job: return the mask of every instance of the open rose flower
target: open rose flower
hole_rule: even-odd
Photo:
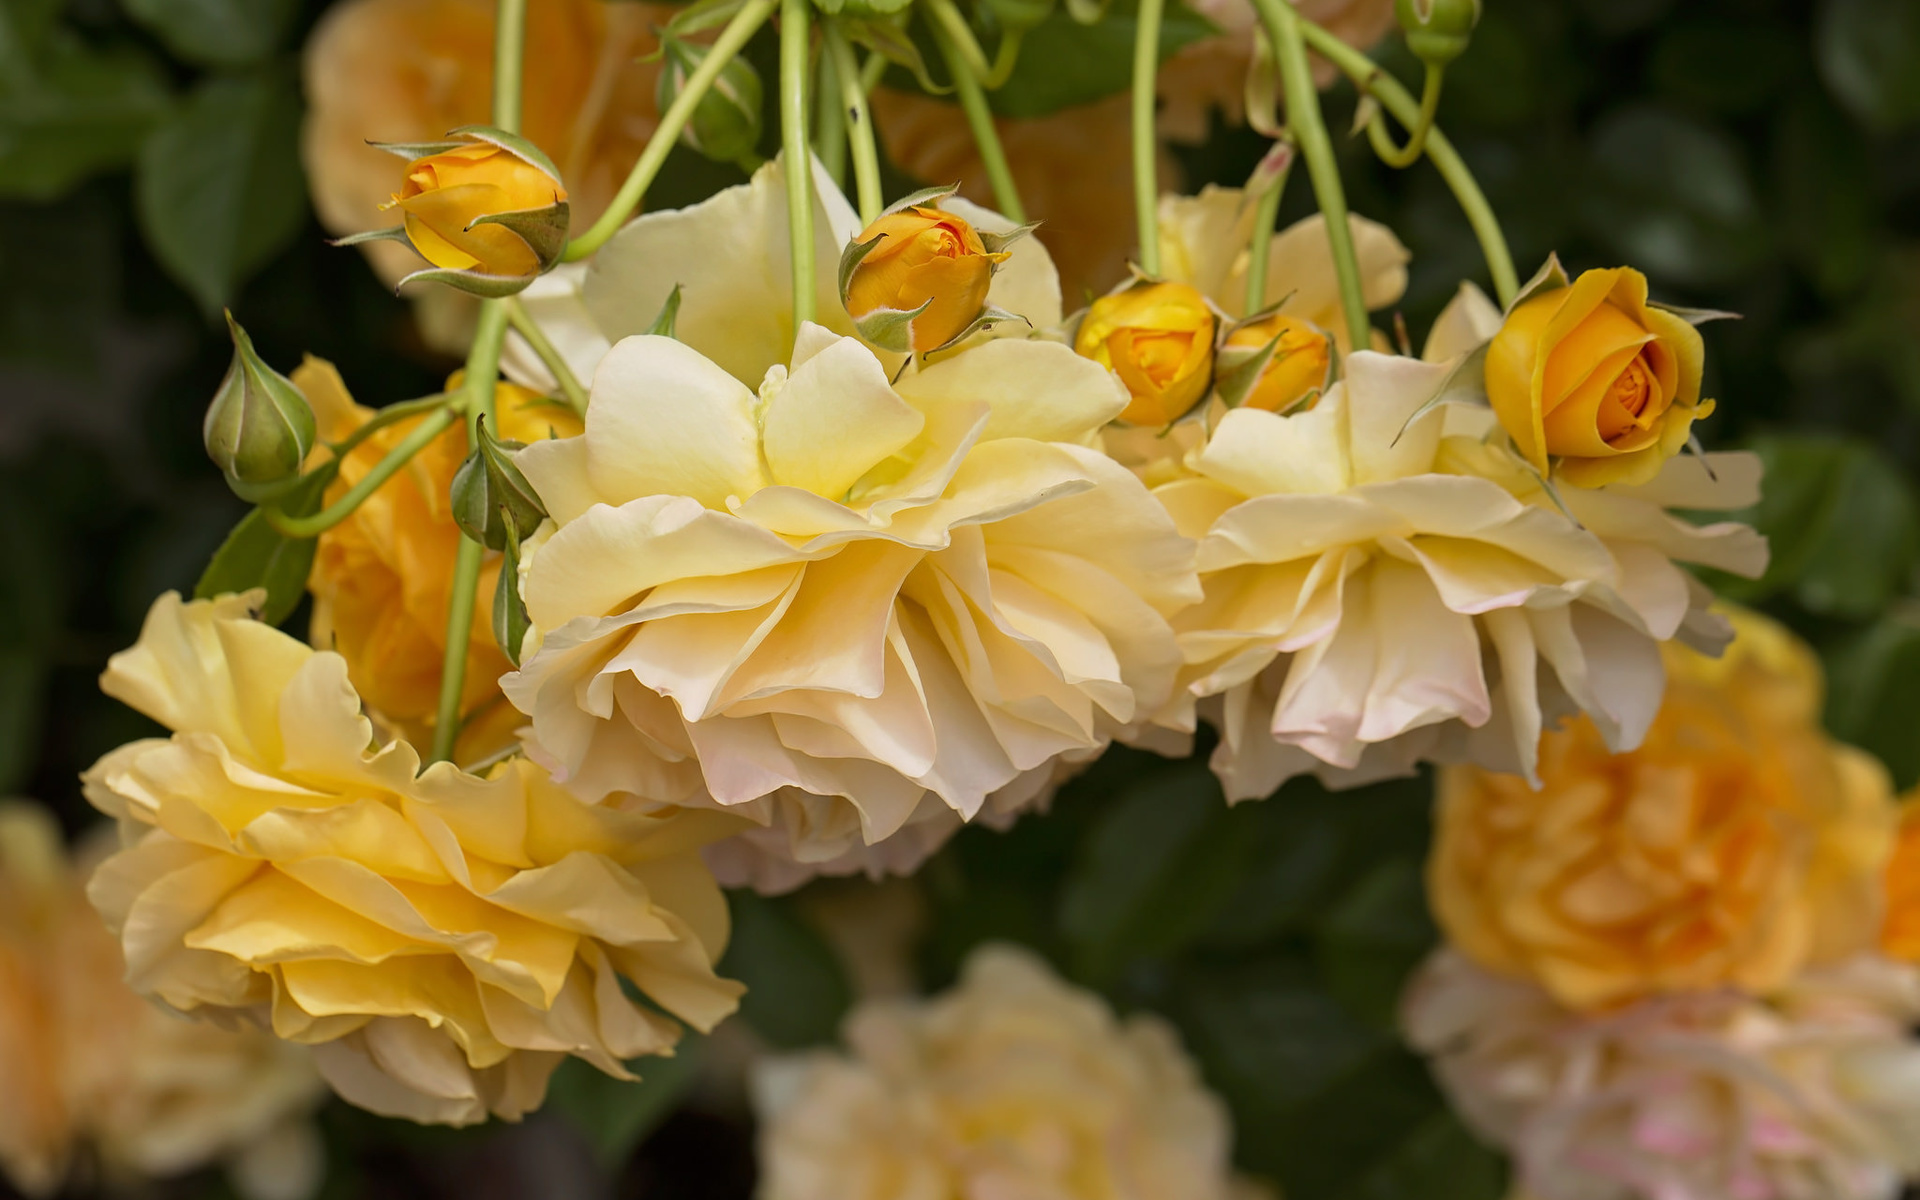
[[[1881,874],[1890,850],[1894,814],[1886,772],[1865,753],[1832,742],[1820,728],[1821,684],[1814,654],[1783,629],[1754,614],[1736,613],[1734,643],[1718,662],[1676,645],[1668,651],[1669,685],[1662,709],[1640,749],[1615,757],[1586,720],[1544,736],[1538,792],[1521,779],[1463,766],[1443,773],[1429,880],[1434,910],[1454,946],[1491,970],[1535,980],[1569,1008],[1606,1006],[1655,992],[1730,986],[1762,993],[1776,989],[1811,963],[1831,961],[1870,949],[1879,926]]]
[[[930,1001],[870,1001],[854,1011],[844,1028],[851,1056],[823,1052],[766,1062],[756,1071],[755,1094],[762,1121],[762,1196],[767,1200],[892,1200],[958,1196],[1082,1200],[1179,1197],[1183,1200],[1256,1200],[1267,1192],[1232,1177],[1229,1154],[1232,1131],[1224,1106],[1204,1089],[1171,1028],[1150,1015],[1118,1020],[1096,996],[1068,987],[1027,952],[990,945],[973,953],[956,988]]]
[[[725,901],[695,850],[722,831],[700,816],[658,818],[582,804],[522,758],[481,779],[441,762],[425,769],[404,741],[377,747],[340,655],[316,651],[249,617],[245,597],[186,603],[168,593],[151,610],[138,645],[111,660],[102,688],[175,732],[115,749],[85,775],[88,799],[121,821],[127,847],[99,867],[89,894],[121,941],[132,987],[185,1013],[266,1026],[285,1039],[310,1044],[324,1076],[347,1100],[385,1114],[456,1125],[523,1114],[541,1103],[550,1074],[569,1053],[625,1079],[624,1059],[670,1053],[680,1029],[661,1009],[705,1031],[731,1012],[742,989],[712,973],[729,931]],[[623,990],[623,977],[652,1003],[644,1004]]]
[[[1404,1002],[1402,1024],[1412,1045],[1432,1056],[1435,1072],[1456,1109],[1480,1136],[1512,1155],[1519,1195],[1549,1200],[1895,1200],[1905,1177],[1920,1168],[1920,1047],[1910,1031],[1920,1019],[1920,978],[1911,967],[1866,957],[1802,976],[1769,1001],[1724,989],[1649,999],[1601,1014],[1581,1014],[1562,1008],[1537,986],[1492,975],[1457,954],[1442,951],[1417,976]]]
[[[521,590],[534,628],[507,696],[533,719],[529,751],[586,800],[615,797],[736,812],[779,834],[793,862],[827,864],[878,846],[941,807],[970,819],[1061,757],[1087,754],[1164,702],[1178,659],[1167,617],[1195,598],[1190,546],[1132,475],[1083,444],[1127,402],[1113,375],[1057,344],[1004,337],[972,346],[891,384],[881,362],[860,342],[807,325],[788,365],[770,368],[756,393],[688,344],[655,335],[623,339],[598,365],[584,437],[531,444],[517,459],[553,518],[527,545]]]

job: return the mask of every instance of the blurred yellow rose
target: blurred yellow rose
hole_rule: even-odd
[[[1241,326],[1224,339],[1227,351],[1258,352],[1277,339],[1272,358],[1240,405],[1271,412],[1286,411],[1312,391],[1328,387],[1331,364],[1331,339],[1306,321],[1278,313],[1265,319]]]
[[[1886,913],[1881,936],[1881,951],[1889,957],[1911,963],[1920,963],[1920,793],[1909,792],[1903,801],[1895,846],[1887,865],[1885,879]]]
[[[882,216],[856,236],[858,244],[880,239],[853,270],[847,284],[846,309],[856,320],[882,308],[908,312],[928,303],[928,308],[911,323],[911,349],[923,353],[947,343],[969,327],[985,306],[995,265],[1008,259],[1007,253],[989,254],[973,226],[955,214],[931,207],[918,206]]]
[[[1587,719],[1542,738],[1539,793],[1521,779],[1472,768],[1449,768],[1441,777],[1435,850],[1428,871],[1433,908],[1454,946],[1490,970],[1535,980],[1570,1008],[1605,1007],[1655,993],[1731,986],[1762,993],[1784,983],[1810,964],[1831,961],[1871,946],[1879,929],[1881,871],[1890,852],[1894,814],[1886,772],[1869,755],[1832,741],[1819,726],[1822,681],[1814,655],[1788,632],[1755,614],[1735,612],[1736,639],[1721,661],[1670,644],[1666,648],[1670,681],[1665,703],[1639,750],[1611,756]]]
[[[1215,319],[1200,292],[1184,283],[1139,284],[1095,300],[1083,319],[1076,336],[1075,351],[1117,372],[1132,399],[1118,419],[1132,425],[1164,426],[1180,418],[1206,395],[1212,383]]]
[[[475,224],[484,216],[546,208],[568,199],[565,188],[536,165],[498,146],[481,141],[417,159],[405,169],[401,191],[393,195],[388,206],[401,210],[408,239],[424,258],[438,267],[507,276],[533,275],[545,266],[523,236],[500,224]]]
[[[1486,363],[1486,386],[1493,408],[1520,453],[1543,472],[1558,458],[1560,477],[1580,487],[1647,483],[1687,442],[1693,421],[1711,414],[1714,402],[1700,398],[1704,351],[1701,335],[1683,318],[1648,305],[1646,276],[1630,267],[1587,271],[1570,285],[1533,296],[1513,311],[1490,343]]]
[[[460,539],[448,502],[452,479],[468,452],[464,423],[456,423],[364,502],[352,516],[321,535],[309,586],[315,600],[311,638],[316,647],[338,651],[347,661],[350,680],[373,710],[416,745],[427,745],[438,702],[452,570]],[[479,596],[470,636],[462,711],[470,714],[499,696],[498,679],[512,667],[495,642],[490,615],[502,556],[490,552],[482,571]],[[571,410],[524,388],[502,382],[495,391],[499,437],[527,442],[577,435],[583,426]],[[353,402],[334,366],[310,357],[291,376],[315,408],[321,438],[336,442],[377,413]],[[333,500],[359,480],[416,426],[417,417],[379,430],[348,455],[326,499]],[[497,721],[479,721],[464,735],[459,757],[467,762],[487,755],[509,740],[516,717],[501,703]]]
[[[223,1162],[245,1200],[297,1200],[318,1190],[324,1153],[308,1117],[324,1089],[307,1052],[256,1030],[230,1031],[181,1020],[136,996],[123,982],[125,968],[118,947],[86,900],[84,881],[91,852],[71,863],[49,812],[18,801],[0,803],[0,1176],[31,1197],[57,1192],[76,1156],[91,1157],[116,1188]]]
[[[125,848],[97,869],[88,894],[121,941],[132,987],[190,1015],[265,1025],[286,1040],[312,1045],[321,1073],[345,1099],[383,1114],[454,1125],[520,1116],[541,1104],[551,1072],[570,1053],[623,1080],[627,1059],[670,1053],[681,1029],[664,1011],[707,1031],[732,1011],[742,989],[712,971],[728,937],[728,907],[696,851],[739,823],[710,813],[659,818],[582,803],[525,759],[510,760],[482,779],[443,762],[425,768],[407,742],[378,743],[339,655],[315,650],[249,616],[258,594],[184,603],[172,592],[155,601],[136,646],[111,658],[102,689],[174,732],[114,749],[83,776],[87,799],[121,823]]]

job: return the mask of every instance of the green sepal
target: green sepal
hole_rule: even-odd
[[[928,309],[933,301],[931,297],[915,310],[877,309],[854,319],[855,326],[862,338],[872,345],[894,353],[907,354],[913,352],[911,323]]]
[[[329,240],[328,245],[335,247],[346,247],[381,241],[392,241],[411,244],[403,225],[390,228],[366,231]]]
[[[570,223],[570,203],[561,199],[546,208],[489,213],[476,218],[469,224],[468,229],[485,224],[496,224],[508,229],[523,240],[539,261],[542,274],[559,264],[567,242]]]
[[[1570,286],[1571,280],[1555,254],[1550,254],[1548,259],[1530,280],[1522,286],[1507,310],[1508,316],[1527,301],[1544,292]]]
[[[951,85],[940,83],[933,78],[917,44],[909,37],[896,18],[863,20],[842,18],[842,28],[850,39],[911,72],[919,86],[930,95],[950,95],[954,90]]]
[[[514,666],[520,666],[521,650],[531,623],[519,586],[520,549],[523,536],[510,513],[502,513],[506,536],[502,552],[504,556],[496,582],[492,616],[492,625],[497,644]]]
[[[1041,222],[1033,221],[1000,233],[994,233],[976,228],[976,232],[988,254],[996,254],[1003,253],[1011,246],[1030,235],[1040,226]],[[993,268],[996,272],[1003,264],[995,263]]]
[[[563,183],[561,174],[548,156],[530,141],[519,135],[486,125],[470,125],[449,131],[449,137],[459,137],[492,145],[516,157],[540,170],[557,183]]]
[[[1228,408],[1238,408],[1252,391],[1273,361],[1283,334],[1277,334],[1263,346],[1246,353],[1237,353],[1241,348],[1223,347],[1216,351],[1214,391]]]
[[[380,142],[368,140],[365,144],[371,147],[394,155],[411,162],[462,147],[468,143],[461,140],[443,140],[428,142],[410,143],[400,142],[396,143]]]
[[[1729,311],[1679,306],[1649,300],[1648,307],[1673,315],[1696,327],[1712,322],[1724,320],[1744,320],[1744,314]]]
[[[1066,9],[1071,19],[1080,25],[1087,26],[1095,25],[1104,19],[1111,5],[1111,0],[1065,0]]]
[[[1031,322],[1025,317],[994,306],[988,305],[963,329],[945,342],[925,352],[930,355],[955,347],[975,334],[996,324],[1016,321],[1031,326]]]
[[[416,282],[437,282],[485,299],[499,299],[518,294],[539,276],[533,275],[501,276],[470,270],[459,270],[447,268],[428,268],[408,274],[395,284],[396,295],[409,284]]]
[[[958,192],[960,184],[956,183],[951,185],[924,188],[898,200],[885,208],[882,215],[890,215],[902,212],[910,208],[931,205],[937,206],[937,202],[949,198]]]
[[[641,61],[652,61],[664,54],[666,39],[681,37],[724,25],[744,6],[746,0],[697,0],[678,11],[662,30],[662,43],[659,49]]]
[[[456,523],[467,536],[493,550],[505,550],[510,538],[518,539],[517,530],[531,531],[548,515],[535,489],[519,470],[510,452],[521,448],[519,443],[496,440],[483,416],[476,422],[477,444],[456,473],[450,489],[451,511]]]
[[[1490,407],[1485,381],[1486,362],[1491,341],[1482,344],[1460,360],[1442,381],[1436,392],[1410,415],[1389,444],[1394,447],[1415,423],[1439,406],[1449,403],[1459,403],[1482,407]]]
[[[645,332],[650,335],[663,336],[669,338],[676,338],[677,316],[681,306],[682,294],[682,285],[676,283],[654,320]]]
[[[847,305],[851,278],[860,264],[884,239],[884,235],[877,234],[867,241],[850,240],[843,250],[838,266],[837,278],[839,296],[843,307]]]
[[[1052,15],[1058,0],[985,0],[984,6],[1006,34],[1016,36],[1045,22]]]
[[[757,71],[748,59],[738,56],[727,61],[706,92],[701,96],[680,135],[682,143],[711,160],[724,163],[739,162],[753,155],[761,137],[764,87]],[[710,47],[666,35],[662,43],[666,61],[656,81],[656,104],[661,113],[670,108],[690,77],[712,51]]]
[[[274,529],[261,509],[255,508],[237,523],[211,559],[195,586],[195,598],[202,599],[264,587],[267,595],[260,619],[275,626],[289,618],[304,596],[318,545],[316,538],[288,538]],[[336,477],[340,460],[335,458],[299,480],[275,506],[290,516],[306,516],[318,511],[326,490]]]

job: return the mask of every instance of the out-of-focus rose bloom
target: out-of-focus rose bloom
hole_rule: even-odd
[[[1003,945],[976,950],[955,989],[931,1001],[872,1001],[857,1008],[844,1027],[851,1056],[822,1052],[765,1062],[753,1082],[762,1125],[760,1156],[763,1200],[939,1200],[959,1196],[1059,1200],[1117,1200],[1138,1197],[1220,1200],[1252,1195],[1233,1179],[1229,1159],[1232,1130],[1224,1106],[1204,1089],[1171,1028],[1150,1015],[1118,1020],[1099,998],[1066,985],[1029,953]]]
[[[1113,200],[1130,194],[1131,168],[1128,97],[1124,93],[1034,118],[996,119],[996,126],[1029,218],[1043,222],[1037,234],[1058,264],[1066,293],[1074,307],[1120,282],[1136,246],[1137,224],[1130,206]],[[1215,109],[1231,125],[1243,120],[1244,79],[1252,57],[1255,14],[1247,0],[1205,0],[1193,6],[1222,30],[1220,35],[1192,43],[1161,64],[1158,173],[1162,190],[1178,190],[1180,173],[1163,143],[1205,141]],[[958,106],[949,100],[882,88],[874,92],[873,117],[890,159],[913,177],[933,184],[960,183],[963,195],[983,204],[992,201],[992,191],[976,143]],[[1300,12],[1362,50],[1375,44],[1393,25],[1393,0],[1302,0]],[[1330,65],[1317,61],[1316,78],[1324,86],[1334,78]]]
[[[977,232],[963,217],[933,207],[916,206],[880,217],[856,237],[861,244],[878,240],[853,270],[847,284],[846,311],[857,320],[879,310],[909,311],[928,306],[911,324],[911,349],[924,353],[951,342],[974,322],[985,306],[995,266],[1011,256],[1005,251],[990,255]]]
[[[404,741],[377,747],[340,655],[317,651],[249,617],[247,597],[185,603],[172,593],[155,602],[137,646],[112,658],[102,688],[173,730],[172,738],[137,741],[108,754],[84,776],[88,799],[121,821],[126,848],[97,870],[88,893],[121,940],[132,987],[187,1013],[264,1025],[288,1040],[311,1044],[323,1075],[347,1100],[385,1114],[450,1124],[519,1116],[540,1104],[550,1072],[570,1053],[621,1079],[624,1059],[671,1052],[680,1028],[662,1009],[705,1031],[733,1010],[741,988],[712,973],[728,933],[726,903],[695,851],[718,833],[710,816],[656,818],[582,804],[521,758],[480,779],[443,762],[426,769]],[[621,989],[623,976],[653,1003],[642,1004]]]
[[[1462,766],[1443,773],[1429,886],[1436,914],[1453,945],[1488,969],[1537,981],[1569,1008],[1605,1007],[1651,993],[1730,986],[1764,994],[1807,967],[1870,949],[1879,926],[1881,873],[1889,855],[1894,814],[1887,774],[1868,754],[1832,742],[1820,728],[1821,684],[1817,659],[1787,631],[1756,614],[1734,613],[1735,641],[1719,662],[1670,645],[1666,701],[1639,750],[1612,756],[1588,720],[1543,738],[1538,793],[1520,778]]]
[[[331,7],[306,44],[304,70],[308,108],[301,150],[316,212],[325,228],[341,236],[376,227],[394,188],[398,161],[367,142],[420,142],[439,138],[454,128],[490,121],[494,6],[491,0],[352,0]],[[529,6],[522,133],[554,160],[569,194],[574,224],[582,229],[602,213],[656,126],[655,88],[659,65],[642,61],[658,44],[651,30],[671,18],[671,6],[581,0],[545,0]],[[472,302],[447,288],[422,288],[419,295],[424,331],[435,344],[458,346]],[[389,284],[421,266],[418,256],[402,243],[374,242],[360,247]]]
[[[1739,509],[1757,497],[1758,463],[1749,455],[1717,455],[1710,465],[1676,459],[1650,487],[1580,493],[1570,521],[1517,462],[1485,443],[1493,415],[1483,408],[1428,404],[1449,372],[1449,366],[1363,351],[1347,357],[1345,378],[1312,410],[1284,417],[1243,407],[1226,414],[1184,464],[1190,474],[1154,490],[1183,533],[1201,539],[1198,562],[1207,599],[1175,618],[1188,666],[1161,724],[1191,730],[1199,700],[1223,735],[1212,762],[1231,799],[1263,797],[1290,776],[1312,772],[1332,784],[1349,785],[1411,771],[1417,761],[1465,761],[1533,776],[1538,735],[1546,723],[1575,710],[1589,713],[1610,747],[1636,746],[1658,707],[1665,682],[1658,644],[1679,636],[1709,648],[1726,637],[1725,625],[1706,611],[1712,596],[1675,563],[1700,562],[1751,575],[1763,568],[1765,542],[1743,524],[1694,526],[1666,509]]]
[[[1075,351],[1115,371],[1132,398],[1119,417],[1124,423],[1161,430],[1187,413],[1212,387],[1216,321],[1203,295],[1192,287],[1178,282],[1139,283],[1095,300],[1080,323],[1075,340]]]
[[[1886,910],[1882,926],[1881,949],[1888,957],[1920,965],[1920,796],[1910,792],[1902,800],[1894,847],[1886,865],[1884,881]]]
[[[1529,298],[1509,315],[1489,346],[1484,380],[1493,408],[1521,455],[1544,473],[1555,459],[1558,476],[1580,487],[1648,483],[1687,443],[1693,422],[1712,413],[1714,402],[1700,398],[1705,349],[1699,333],[1686,319],[1648,304],[1647,278],[1632,268],[1586,271],[1574,283]]]
[[[319,1188],[324,1151],[307,1119],[324,1089],[307,1052],[256,1030],[226,1031],[182,1019],[146,1002],[126,987],[120,950],[85,899],[86,864],[70,863],[50,815],[23,802],[0,803],[0,1171],[15,1188],[33,1197],[57,1192],[75,1156],[90,1152],[112,1182],[129,1184],[222,1163],[246,1200],[301,1200]]]
[[[1127,402],[1114,376],[1060,344],[1003,337],[965,348],[890,385],[883,364],[860,342],[806,325],[787,365],[768,369],[757,395],[686,342],[648,335],[619,341],[597,368],[584,438],[531,444],[517,459],[553,517],[527,545],[522,591],[534,629],[521,670],[504,683],[509,698],[533,719],[529,751],[585,799],[613,796],[738,812],[783,835],[788,860],[822,865],[883,842],[940,807],[969,819],[994,808],[993,792],[1030,786],[1059,756],[1089,753],[1163,702],[1178,660],[1167,616],[1196,597],[1190,547],[1135,478],[1084,443]]]
[[[1920,1017],[1920,981],[1911,967],[1866,957],[1801,976],[1771,1000],[1722,989],[1647,999],[1603,1014],[1580,1014],[1560,1007],[1539,987],[1490,974],[1454,952],[1441,952],[1416,976],[1403,1007],[1403,1026],[1411,1043],[1432,1056],[1435,1071],[1457,1110],[1480,1135],[1513,1156],[1520,1193],[1541,1200],[1888,1200],[1901,1192],[1902,1176],[1920,1169],[1920,1049],[1910,1032]]]
[[[453,566],[461,536],[450,510],[450,482],[469,452],[464,422],[456,422],[340,523],[321,535],[309,585],[315,599],[311,638],[316,647],[337,651],[346,660],[351,684],[376,714],[417,745],[428,744],[438,703]],[[489,552],[483,567],[468,646],[462,712],[471,714],[499,698],[498,679],[512,667],[497,645],[489,619],[502,556]],[[570,409],[526,388],[502,382],[496,391],[497,436],[529,443],[579,434],[582,424]],[[334,366],[310,357],[292,376],[315,409],[321,438],[338,442],[378,413],[354,403]],[[326,498],[331,502],[362,478],[424,418],[411,418],[380,429],[348,454]],[[475,722],[463,737],[460,758],[472,762],[510,743],[514,717],[508,705],[496,704],[499,713]]]

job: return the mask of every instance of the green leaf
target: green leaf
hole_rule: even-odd
[[[603,1167],[617,1174],[641,1142],[669,1116],[695,1079],[705,1051],[702,1039],[690,1032],[683,1036],[673,1056],[637,1059],[626,1064],[640,1079],[628,1082],[607,1075],[579,1059],[570,1057],[556,1071],[549,1088],[549,1107],[573,1124],[587,1139]]]
[[[297,7],[296,0],[122,0],[127,13],[158,36],[176,56],[194,63],[227,67],[248,65],[266,57],[280,47]]]
[[[1453,1113],[1441,1107],[1431,1114],[1378,1160],[1369,1164],[1356,1182],[1341,1194],[1348,1200],[1493,1200],[1508,1194],[1508,1173],[1501,1155],[1477,1141]]]
[[[1428,913],[1421,862],[1410,857],[1378,862],[1333,908],[1319,929],[1320,959],[1331,993],[1349,1009],[1383,1029],[1393,1029],[1404,980],[1437,942],[1438,933]]]
[[[796,915],[788,902],[765,898],[744,890],[728,893],[733,923],[730,944],[718,970],[722,976],[743,982],[748,989],[740,1004],[740,1015],[755,1032],[778,1049],[794,1049],[832,1042],[853,995],[840,962],[822,936]]]
[[[239,522],[210,561],[195,588],[195,598],[204,599],[264,586],[268,594],[261,619],[275,626],[288,619],[303,597],[317,548],[317,538],[289,539],[276,532],[257,507]],[[316,512],[337,469],[331,464],[313,473],[280,501],[280,506],[289,516],[305,516]]]
[[[1839,648],[1828,660],[1827,724],[1837,737],[1876,754],[1893,774],[1897,786],[1904,790],[1920,782],[1920,740],[1913,733],[1920,725],[1920,610],[1910,602],[1901,605]]]
[[[166,115],[173,101],[163,72],[152,56],[135,46],[90,47],[65,27],[41,28],[25,5],[0,6],[0,196],[40,200],[57,199],[90,175],[130,163],[150,130]]]
[[[241,284],[283,249],[303,228],[307,209],[298,154],[300,103],[290,71],[239,77],[216,77],[201,85],[175,117],[157,130],[141,149],[136,177],[136,200],[142,229],[157,258],[212,316],[228,302]]]
[[[1821,8],[1815,32],[1815,55],[1820,74],[1833,93],[1861,119],[1884,130],[1894,130],[1920,120],[1920,9],[1908,0],[1828,0]]]

